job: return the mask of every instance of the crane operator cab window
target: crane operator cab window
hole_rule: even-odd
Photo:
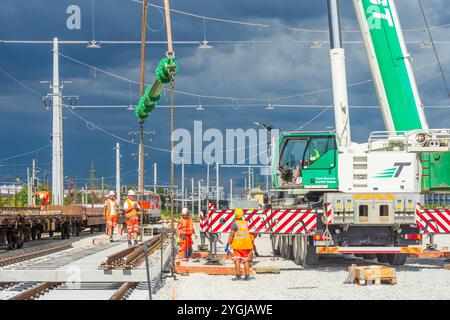
[[[303,139],[292,139],[287,141],[282,150],[281,156],[280,169],[281,177],[284,185],[298,186],[302,184],[302,160],[303,156],[308,140],[307,138]]]
[[[318,168],[324,166],[318,163],[323,161],[319,161],[322,155],[326,154],[328,151],[336,149],[335,139],[331,137],[312,137],[309,141],[304,154],[303,168],[307,168],[317,162]],[[330,163],[327,161],[327,165]]]
[[[276,188],[288,188],[331,189],[337,189],[338,185],[337,168],[337,154],[336,143],[334,134],[314,135],[301,134],[283,135],[280,149],[276,181]]]

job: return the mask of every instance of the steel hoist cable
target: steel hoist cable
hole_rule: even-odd
[[[175,94],[174,85],[174,77],[176,73],[176,66],[174,62],[175,57],[173,49],[171,24],[169,0],[164,0],[164,7],[166,23],[167,39],[168,50],[166,54],[168,58],[170,79],[170,151],[171,155],[170,172],[170,212],[171,220],[170,224],[171,232],[171,275],[175,277],[175,227],[174,196],[174,141],[173,137],[175,128],[175,113],[174,98]]]

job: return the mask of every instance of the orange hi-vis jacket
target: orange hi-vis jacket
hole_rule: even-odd
[[[50,193],[47,191],[39,191],[35,193],[36,195],[36,196],[40,197],[40,195],[43,195],[44,197],[43,201],[42,199],[42,204],[46,204],[50,202]]]
[[[244,220],[236,220],[235,223],[237,225],[238,229],[239,230],[235,231],[233,240],[230,247],[234,250],[249,250],[253,249],[253,244],[248,229],[248,225],[246,221]]]
[[[178,233],[183,235],[187,235],[189,236],[193,234],[194,232],[193,225],[193,221],[191,217],[187,217],[189,218],[181,218],[179,221],[177,229]]]
[[[134,201],[127,199],[126,202],[128,204],[128,208],[125,212],[126,219],[137,219],[139,218],[139,214],[137,209],[134,208]]]
[[[113,201],[109,199],[107,200],[106,201],[106,216],[107,220],[110,216],[116,216],[119,209],[119,208],[116,201]],[[111,210],[112,208],[111,203],[113,203],[114,209],[112,214]]]

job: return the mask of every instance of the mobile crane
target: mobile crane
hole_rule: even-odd
[[[335,130],[318,132],[283,132],[273,153],[272,166],[273,189],[265,199],[266,208],[262,210],[244,210],[250,233],[271,235],[273,253],[305,266],[317,266],[319,255],[333,253],[354,254],[366,259],[376,259],[380,262],[395,265],[405,264],[408,254],[422,252],[423,234],[450,233],[450,210],[421,210],[420,201],[423,193],[450,190],[450,129],[429,129],[427,123],[412,69],[411,60],[404,41],[394,0],[353,0],[386,130],[371,133],[367,143],[352,143],[350,128],[345,61],[345,53],[342,43],[339,12],[339,0],[327,0],[330,31],[330,54],[335,122]],[[201,231],[210,234],[211,254],[215,256],[216,246],[215,233],[229,232],[233,219],[233,210],[210,209],[205,217],[200,216]]]
[[[308,234],[271,234],[274,252],[305,266],[317,265],[319,254],[334,253],[352,253],[367,259],[375,259],[395,265],[404,265],[408,254],[421,244],[429,223],[436,224],[436,230],[440,230],[438,223],[450,224],[444,216],[444,221],[424,221],[418,224],[417,207],[423,193],[450,190],[450,129],[429,129],[413,72],[410,55],[407,50],[394,0],[353,0],[353,2],[386,130],[371,133],[367,143],[356,144],[351,139],[344,49],[342,43],[339,10],[339,0],[328,0],[330,35],[330,53],[335,123],[335,130],[331,132],[286,132],[282,134],[274,152],[272,164],[272,175],[274,191],[268,202],[272,209],[313,209],[318,215],[316,230]]]

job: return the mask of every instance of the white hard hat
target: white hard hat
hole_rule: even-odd
[[[189,209],[185,207],[182,209],[182,215],[186,215],[189,214]]]
[[[134,190],[130,189],[129,191],[128,189],[128,196],[134,196],[135,194]]]
[[[115,196],[115,192],[113,191],[109,191],[108,196]]]

